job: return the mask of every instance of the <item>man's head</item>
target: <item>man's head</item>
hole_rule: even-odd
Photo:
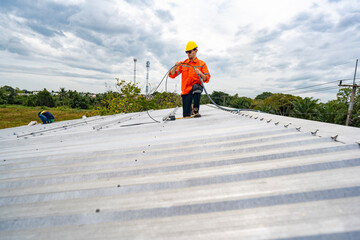
[[[194,60],[196,56],[197,50],[198,47],[196,43],[192,41],[189,41],[186,46],[186,47],[185,51],[188,56],[190,60]]]

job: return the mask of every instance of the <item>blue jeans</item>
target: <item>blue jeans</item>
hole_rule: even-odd
[[[192,115],[192,109],[191,105],[193,101],[194,102],[194,106],[192,107],[199,109],[200,105],[200,101],[201,93],[197,93],[193,94],[192,92],[188,93],[190,94],[182,95],[183,109],[183,117],[187,117]]]
[[[44,124],[50,123],[54,122],[54,119],[49,119],[45,116],[41,114],[39,114],[39,116],[41,120],[43,123]]]

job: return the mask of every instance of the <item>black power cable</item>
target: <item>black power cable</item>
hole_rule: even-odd
[[[352,79],[339,79],[341,80],[337,80],[325,83],[313,85],[300,88],[287,90],[286,91],[282,91],[283,93],[296,91],[308,88],[317,87],[315,86],[320,86],[328,84],[331,84],[336,82],[347,81],[354,80]]]
[[[156,122],[161,122],[157,120],[156,120],[150,115],[148,111],[146,111],[149,117]]]
[[[260,112],[259,110],[247,109],[231,109],[225,108],[221,106],[214,102],[208,93],[206,89],[202,79],[200,75],[198,74],[197,74],[201,82],[203,88],[208,98],[214,105],[220,109],[224,110],[225,111],[236,112],[245,111],[249,111]],[[194,68],[194,72],[195,71],[196,67],[188,64],[182,63],[189,66],[190,66]]]
[[[155,89],[155,91],[154,89],[150,95],[153,95],[157,90],[165,78],[166,76],[166,83],[167,85],[168,73],[173,69],[171,68],[175,67],[175,65],[169,69],[162,79],[158,85]]]
[[[222,110],[232,112],[249,111],[260,112],[259,110],[247,109],[237,109],[235,108],[231,109],[225,108],[221,106],[214,102],[208,93],[205,87],[202,79],[200,75],[198,74],[197,74],[201,82],[203,88],[209,100],[217,107]],[[175,65],[171,67],[164,76],[156,88],[149,94],[152,95],[157,91],[157,90],[165,78],[166,76],[165,87],[165,91],[167,91],[167,85],[168,75],[171,70],[175,67]],[[147,113],[151,119],[155,121],[156,122],[160,122],[151,117],[151,116],[147,110]],[[194,68],[194,70],[196,69],[195,66],[189,65],[190,64],[181,63],[187,65],[188,65]]]
[[[303,91],[294,93],[292,94],[299,94],[306,93],[319,92],[323,91],[332,90],[338,89],[338,86],[331,86],[333,87],[318,88],[310,90]]]

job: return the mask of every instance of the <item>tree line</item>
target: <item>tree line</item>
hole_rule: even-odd
[[[236,94],[232,96],[226,93],[219,91],[214,91],[210,96],[214,102],[220,105],[240,109],[253,109],[268,113],[279,115],[299,118],[337,124],[345,125],[351,92],[351,88],[340,88],[336,96],[336,99],[323,103],[318,99],[314,99],[313,97],[306,97],[304,98],[288,94],[265,92],[261,93],[253,99],[245,97],[240,97]],[[357,89],[354,102],[350,126],[360,127],[360,90]],[[202,104],[210,103],[210,100],[204,95],[201,100]]]
[[[55,94],[44,89],[36,94],[31,94],[26,90],[15,89],[9,86],[4,86],[0,88],[0,104],[16,104],[28,106],[67,107],[85,109],[98,109],[102,115],[110,114],[136,112],[157,109],[172,108],[177,106],[181,106],[181,95],[175,93],[161,92],[156,92],[148,96],[141,94],[141,89],[135,84],[122,80],[116,79],[116,90],[94,95],[90,93],[83,93],[62,88]],[[246,97],[240,97],[238,94],[232,95],[219,91],[214,91],[209,95],[218,105],[239,109],[253,109],[268,113],[337,124],[345,125],[351,92],[351,88],[340,88],[335,99],[322,104],[318,99],[306,97],[304,98],[288,94],[265,92],[261,93],[253,99]],[[356,93],[350,126],[360,127],[360,94],[359,88]],[[201,104],[208,104],[210,101],[204,93],[201,98]]]
[[[25,89],[21,90],[7,85],[0,87],[0,105],[11,104],[35,107],[37,106],[42,108],[51,107],[60,107],[82,109],[93,109],[100,110],[100,113],[104,115],[106,114],[125,113],[143,111],[155,109],[171,108],[175,106],[181,106],[181,97],[177,94],[174,93],[158,92],[153,93],[151,97],[140,94],[141,90],[136,84],[128,83],[122,80],[116,79],[116,90],[110,90],[104,93],[99,93],[95,94],[87,92],[86,93],[69,90],[62,88],[57,92],[51,91],[50,93],[47,89],[37,92],[32,92]]]
[[[100,94],[84,93],[79,92],[70,90],[65,90],[65,88],[61,88],[58,92],[50,92],[46,89],[35,93],[27,90],[21,90],[18,88],[14,88],[10,86],[4,86],[0,88],[0,104],[12,104],[36,107],[34,106],[47,107],[64,107],[84,109],[91,109],[96,107],[101,106],[101,102],[104,97],[104,94]]]

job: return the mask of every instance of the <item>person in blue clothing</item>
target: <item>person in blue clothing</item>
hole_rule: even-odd
[[[53,115],[49,112],[45,110],[41,111],[38,114],[39,117],[43,123],[44,124],[51,123],[55,121],[55,119]]]

